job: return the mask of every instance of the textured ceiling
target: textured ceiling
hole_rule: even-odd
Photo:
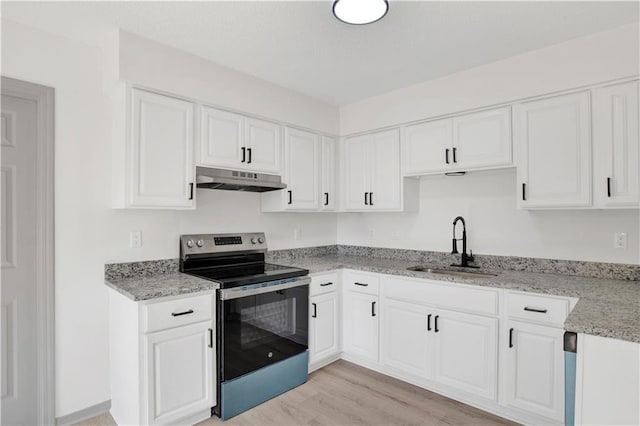
[[[338,21],[331,15],[331,1],[248,2],[244,1],[210,2],[2,2],[2,16],[8,19],[91,44],[97,44],[106,30],[119,28],[192,53],[229,67],[324,101],[339,105],[407,86],[581,36],[638,21],[639,2],[457,2],[391,1],[389,14],[381,21],[368,26],[349,26]]]

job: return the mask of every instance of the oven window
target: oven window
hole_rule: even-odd
[[[224,300],[222,312],[223,331],[222,372],[222,380],[230,380],[305,351],[308,345],[308,285],[225,301]]]

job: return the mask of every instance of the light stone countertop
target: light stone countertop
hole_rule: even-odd
[[[219,289],[219,284],[214,282],[178,272],[165,273],[128,278],[116,279],[106,279],[105,284],[109,287],[122,294],[133,301],[141,301],[170,296],[183,295]]]
[[[499,276],[487,278],[451,276],[406,270],[410,267],[420,265],[421,261],[340,254],[330,254],[304,257],[286,257],[269,260],[275,263],[308,269],[312,274],[344,268],[354,270],[464,284],[560,296],[576,297],[581,298],[565,322],[565,330],[578,333],[582,333],[640,343],[640,281],[633,281],[544,273],[540,273],[484,268],[482,270],[495,273]],[[177,262],[170,260],[111,265],[105,284],[135,301],[147,300],[162,297],[201,292],[218,288],[217,283],[177,272]],[[430,267],[440,267],[449,265],[429,262]]]
[[[515,271],[494,271],[498,276],[487,278],[470,278],[411,271],[405,268],[418,265],[415,261],[392,259],[384,259],[358,256],[332,255],[326,256],[295,258],[284,262],[288,265],[309,269],[310,273],[318,273],[342,268],[384,274],[453,282],[472,285],[560,296],[579,297],[579,301],[566,320],[564,327],[567,331],[582,333],[640,343],[640,282],[564,275]],[[447,266],[429,264],[430,267]]]

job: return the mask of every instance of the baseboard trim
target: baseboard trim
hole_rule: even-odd
[[[66,426],[74,424],[94,417],[109,411],[111,407],[111,400],[108,400],[97,404],[72,413],[56,418],[56,426]]]

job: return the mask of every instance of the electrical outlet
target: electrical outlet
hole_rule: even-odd
[[[130,234],[130,247],[133,248],[141,248],[142,246],[142,238],[141,231],[131,231]]]
[[[369,230],[369,238],[371,239],[375,239],[376,234],[375,229],[371,228]]]
[[[617,249],[626,249],[627,245],[627,234],[623,232],[618,232],[614,233],[614,248]]]
[[[301,239],[301,229],[299,228],[294,228],[294,240],[296,240],[296,241]]]

